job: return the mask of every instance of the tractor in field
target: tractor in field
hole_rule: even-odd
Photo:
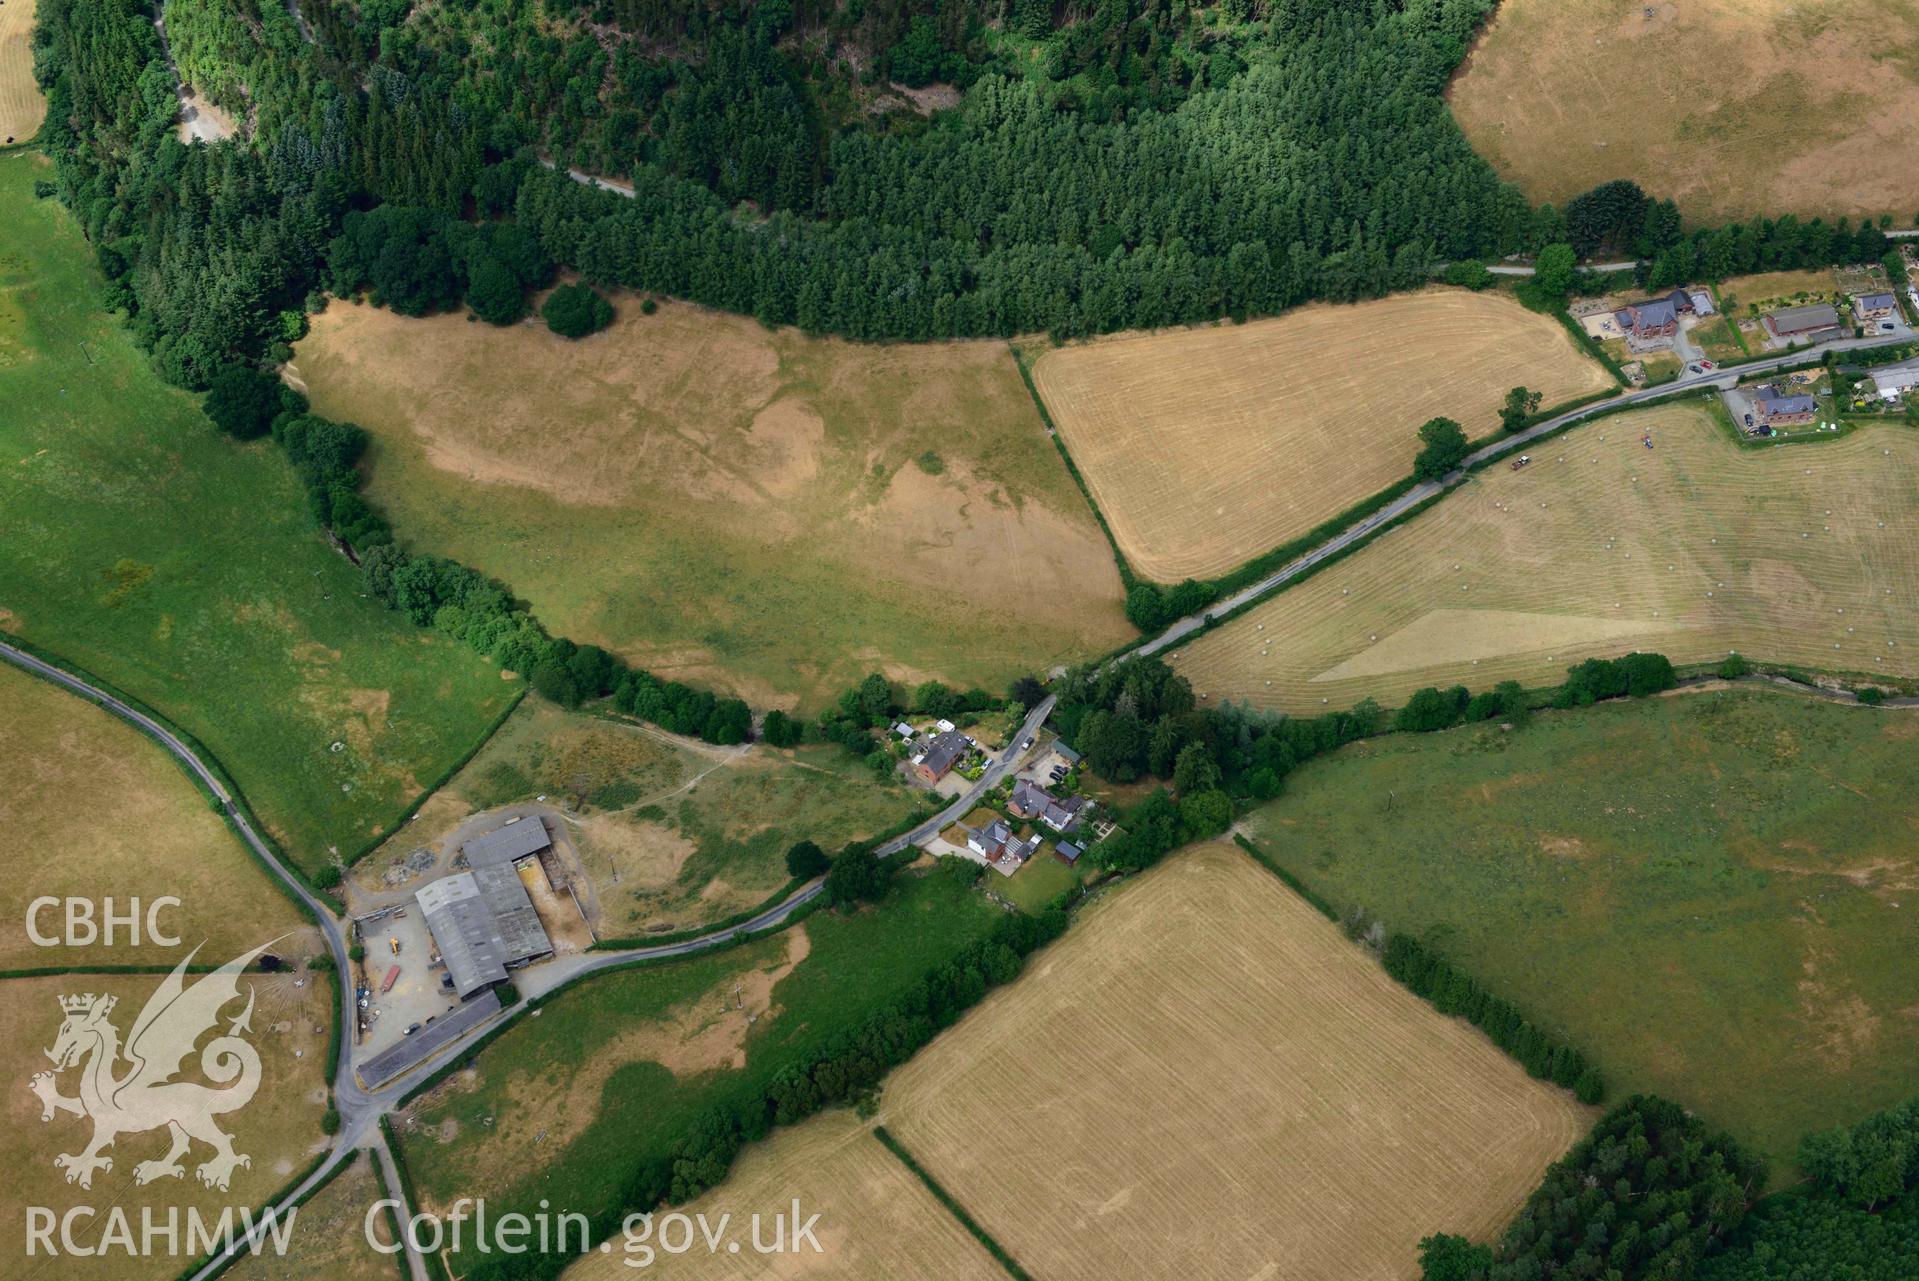
[[[1530,455],[1522,454],[1510,464],[1510,469],[1514,471],[1520,470],[1528,466],[1532,460]]]

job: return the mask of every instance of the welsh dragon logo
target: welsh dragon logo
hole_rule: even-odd
[[[136,1184],[184,1176],[183,1161],[195,1140],[212,1148],[213,1156],[195,1169],[198,1179],[208,1187],[226,1191],[235,1168],[252,1165],[215,1121],[246,1106],[256,1094],[262,1077],[259,1053],[239,1034],[249,1032],[255,997],[249,984],[244,1010],[200,1051],[200,1070],[214,1086],[174,1078],[204,1033],[217,1027],[222,1009],[239,998],[239,975],[270,943],[234,959],[187,988],[183,976],[198,947],[163,980],[135,1019],[124,1046],[110,1018],[118,998],[91,994],[60,997],[65,1017],[53,1047],[45,1051],[54,1068],[36,1075],[28,1086],[41,1101],[43,1123],[64,1112],[94,1121],[92,1140],[81,1153],[56,1155],[54,1165],[66,1172],[66,1181],[89,1189],[96,1171],[112,1171],[113,1159],[103,1154],[119,1137],[166,1127],[172,1143],[163,1157],[134,1166]],[[78,1097],[61,1095],[56,1077],[72,1068],[79,1068]]]

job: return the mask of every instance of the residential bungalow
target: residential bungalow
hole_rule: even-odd
[[[1853,310],[1857,318],[1864,323],[1891,317],[1897,310],[1896,297],[1890,291],[1853,296]]]
[[[966,757],[971,749],[971,743],[965,736],[949,728],[929,741],[922,751],[910,759],[913,771],[920,781],[930,786],[936,784],[956,765]]]
[[[1765,326],[1774,337],[1783,341],[1814,341],[1837,335],[1841,327],[1840,317],[1833,305],[1821,303],[1787,308],[1769,313],[1764,318]]]
[[[1755,414],[1759,422],[1769,427],[1791,424],[1811,423],[1816,416],[1817,408],[1815,399],[1809,395],[1781,395],[1769,389],[1762,389],[1754,402]]]
[[[1061,799],[1035,784],[1022,780],[1017,783],[1007,806],[1017,817],[1038,820],[1054,831],[1062,834],[1069,833],[1077,827],[1087,802],[1084,797],[1074,796]]]

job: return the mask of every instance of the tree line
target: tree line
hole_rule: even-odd
[[[1626,1100],[1603,1117],[1591,1134],[1555,1165],[1496,1244],[1477,1244],[1441,1233],[1421,1241],[1422,1281],[1533,1281],[1546,1276],[1592,1277],[1618,1281],[1884,1281],[1911,1276],[1919,1241],[1919,1098],[1874,1114],[1857,1124],[1805,1136],[1798,1156],[1809,1182],[1752,1203],[1765,1178],[1764,1164],[1672,1102],[1643,1094]]]

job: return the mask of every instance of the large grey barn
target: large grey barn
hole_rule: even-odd
[[[415,896],[460,1000],[505,979],[508,969],[552,952],[552,946],[516,866],[518,860],[547,849],[551,844],[540,819],[532,816],[468,842],[463,848],[471,868],[424,885]]]

